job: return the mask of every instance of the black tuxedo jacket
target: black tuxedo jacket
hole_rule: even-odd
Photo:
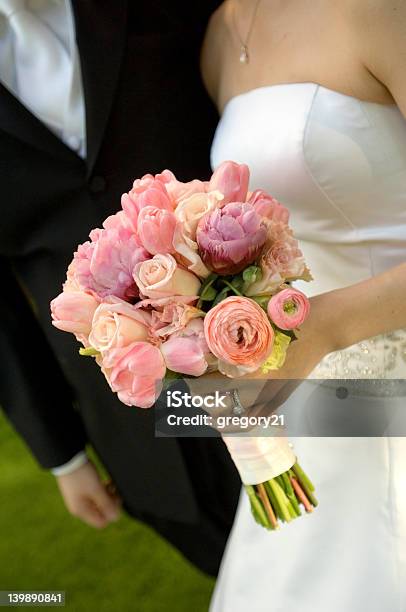
[[[1,287],[0,310],[1,367],[0,404],[44,468],[63,464],[91,441],[117,485],[129,512],[152,523],[206,570],[215,572],[236,504],[240,481],[220,439],[154,439],[153,412],[124,407],[110,391],[94,360],[78,357],[78,345],[72,336],[54,329],[50,323],[49,301],[60,292],[65,272],[78,243],[85,241],[91,228],[100,227],[103,219],[120,208],[120,195],[131,187],[132,180],[147,172],[156,173],[168,167],[182,180],[209,177],[209,146],[218,119],[201,83],[198,64],[199,48],[209,14],[220,2],[177,0],[165,1],[75,0],[73,4],[86,107],[87,159],[81,160],[0,85],[0,174],[1,180],[0,255]]]

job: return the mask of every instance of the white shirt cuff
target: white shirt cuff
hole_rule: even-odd
[[[55,476],[60,476],[69,474],[85,464],[88,460],[87,455],[85,451],[81,451],[75,455],[71,460],[64,464],[51,469],[52,474]]]

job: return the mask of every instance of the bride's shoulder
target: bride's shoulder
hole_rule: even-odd
[[[223,2],[217,10],[210,17],[205,34],[201,52],[201,60],[200,64],[203,81],[208,92],[213,101],[217,103],[221,72],[223,63],[225,59],[224,55],[224,51],[227,47],[227,40],[230,34],[229,15],[229,11],[228,2]]]
[[[404,77],[406,65],[406,0],[346,0],[350,8],[352,21],[359,51],[363,64],[368,70],[391,94],[404,114],[406,115],[406,83]]]

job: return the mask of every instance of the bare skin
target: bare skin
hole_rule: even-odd
[[[65,504],[68,511],[74,516],[80,519],[88,525],[98,529],[104,528],[110,523],[115,521],[119,518],[121,505],[121,500],[112,487],[108,484],[103,482],[96,468],[90,460],[85,465],[81,466],[72,473],[57,477],[58,485]]]
[[[227,102],[233,97],[251,89],[282,83],[315,82],[333,90],[362,99],[384,104],[394,103],[394,93],[388,86],[388,79],[393,85],[393,67],[388,56],[388,35],[392,40],[395,32],[400,40],[403,33],[396,21],[404,17],[406,30],[406,3],[382,0],[261,0],[249,42],[250,63],[246,65],[239,62],[241,42],[249,31],[255,4],[254,0],[226,0],[213,15],[208,26],[202,53],[202,74],[209,93],[221,112]],[[401,86],[406,99],[406,88],[397,82],[394,88],[397,95]]]

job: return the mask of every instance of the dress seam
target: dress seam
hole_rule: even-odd
[[[308,135],[308,131],[311,117],[316,97],[320,89],[320,85],[317,85],[312,98],[307,118],[304,127],[302,141],[302,158],[304,162],[304,167],[308,175],[314,184],[340,216],[345,220],[353,231],[359,236],[359,228],[350,220],[336,203],[335,203],[316,179],[311,170],[307,162],[305,147]]]

